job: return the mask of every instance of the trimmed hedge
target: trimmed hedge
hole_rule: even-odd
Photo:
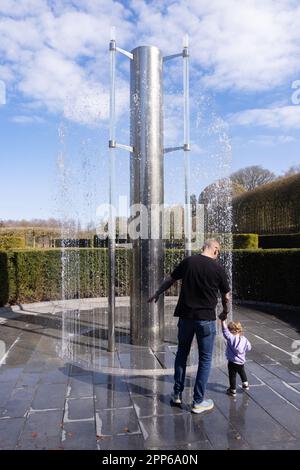
[[[107,296],[108,290],[107,278],[108,268],[108,249],[65,249],[63,253],[61,249],[37,250],[29,249],[15,252],[0,252],[0,306],[10,303],[55,300],[61,299],[63,294],[65,299]],[[129,290],[129,281],[128,277],[130,258],[131,254],[129,250],[116,249],[116,292],[118,296],[126,295]],[[62,275],[63,269],[66,274],[63,278],[67,281],[62,285]]]
[[[300,173],[287,177],[283,177],[267,184],[262,185],[250,191],[247,191],[240,195],[233,198],[232,202],[233,220],[233,230],[238,229],[239,232],[246,233],[273,234],[297,233],[300,229]]]
[[[55,248],[62,248],[60,247],[69,248],[91,248],[92,246],[92,240],[90,239],[83,239],[85,238],[79,239],[64,239],[58,238],[53,240],[52,241],[52,242]]]
[[[258,249],[258,247],[259,239],[258,234],[233,234],[233,248],[236,249]]]
[[[0,306],[10,303],[53,300],[62,299],[62,289],[64,289],[64,298],[82,298],[107,296],[108,290],[108,251],[104,248],[86,249],[65,249],[62,259],[62,251],[58,249],[40,250],[4,251],[0,252]],[[242,300],[254,300],[293,305],[300,305],[299,273],[300,269],[300,249],[291,249],[289,250],[233,250],[233,289],[235,297]],[[124,249],[116,249],[116,295],[120,296],[129,295],[130,289],[130,273],[131,251]],[[169,274],[184,256],[184,250],[173,250],[166,250],[165,261],[165,272]],[[173,296],[179,287],[174,285],[167,293]],[[66,274],[66,283],[62,287],[62,268]]]
[[[260,250],[254,251],[236,250],[233,254],[233,291],[234,297],[243,300],[252,300],[291,305],[300,306],[300,300],[299,278],[300,268],[300,249],[283,249],[281,250]]]
[[[259,247],[264,249],[283,248],[300,248],[300,233],[295,234],[291,234],[273,235],[259,235]]]
[[[25,238],[23,237],[9,236],[0,236],[0,250],[9,250],[19,248],[23,249],[24,247],[25,249]]]

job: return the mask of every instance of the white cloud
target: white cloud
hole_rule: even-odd
[[[45,107],[49,112],[62,113],[68,119],[95,126],[108,117],[108,88],[109,74],[108,43],[111,23],[120,28],[118,34],[121,41],[126,42],[130,36],[131,24],[126,22],[121,26],[125,14],[123,6],[112,1],[97,2],[98,10],[93,2],[86,2],[85,11],[78,11],[75,4],[81,2],[64,2],[59,7],[55,4],[54,12],[46,1],[22,2],[6,1],[1,3],[0,10],[3,16],[0,26],[0,51],[5,63],[0,69],[0,76],[10,81],[25,98],[31,100],[30,107]],[[129,87],[119,75],[117,94],[117,111],[119,115],[128,110]],[[94,15],[89,12],[89,8],[94,9]],[[35,3],[38,8],[34,10]]]
[[[246,147],[250,144],[251,145],[252,144],[257,145],[263,147],[272,147],[276,146],[280,144],[287,144],[293,142],[297,140],[295,137],[288,135],[272,135],[266,134],[268,135],[261,134],[263,135],[257,135],[253,138],[246,141],[241,139],[239,139],[239,144],[241,144]]]
[[[12,71],[8,66],[0,65],[0,79],[4,81],[9,81],[13,79],[13,75]]]
[[[300,106],[282,106],[284,107],[262,108],[245,110],[234,114],[230,116],[229,121],[232,125],[251,126],[249,125],[262,126],[270,128],[285,128],[289,129],[296,128],[296,129],[300,128]]]
[[[300,71],[300,6],[298,2],[285,0],[266,0],[262,2],[258,0],[212,0],[151,3],[146,3],[139,0],[134,0],[132,4],[139,17],[137,36],[148,42],[161,46],[168,54],[175,49],[180,49],[182,37],[187,31],[190,35],[191,60],[199,66],[205,69],[206,73],[203,83],[207,86],[219,89],[234,88],[244,90],[258,90],[269,89],[284,82],[291,75]]]
[[[42,123],[45,122],[44,119],[39,116],[31,115],[16,115],[11,118],[10,121],[15,123],[22,124],[38,123]]]
[[[44,11],[46,7],[46,3],[45,0],[1,0],[0,7],[0,14],[5,15],[11,16],[16,18],[25,16],[26,15],[31,15],[33,11],[35,15]]]
[[[229,89],[253,91],[273,89],[286,81],[300,77],[300,4],[293,0],[242,0],[203,0],[199,1],[187,0],[152,2],[133,0],[128,2],[128,6],[112,0],[66,0],[62,2],[48,2],[44,0],[1,0],[0,7],[0,54],[2,58],[2,72],[13,84],[15,89],[34,102],[47,107],[49,111],[65,113],[68,118],[92,123],[107,118],[107,93],[109,77],[108,55],[107,51],[110,27],[116,25],[118,45],[129,50],[142,43],[158,45],[166,55],[182,50],[182,36],[188,31],[190,36],[192,79],[194,93],[204,87],[212,89]],[[120,58],[118,57],[120,78],[118,85],[120,89],[119,112],[127,111],[128,102],[126,96],[128,87]],[[274,117],[267,117],[272,111],[265,111],[262,121],[267,123],[274,122]],[[251,117],[241,114],[240,119],[260,120],[252,113]],[[174,125],[169,121],[171,139],[175,140]],[[295,126],[291,116],[297,112],[286,111]],[[173,71],[180,67],[174,64]],[[181,81],[181,77],[176,71],[177,78]]]

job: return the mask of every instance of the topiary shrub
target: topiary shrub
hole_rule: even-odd
[[[295,234],[291,234],[269,235],[259,235],[259,247],[264,249],[283,248],[300,248],[300,233]]]
[[[258,249],[259,238],[257,234],[233,234],[233,248],[236,249]]]
[[[20,248],[20,249],[25,248],[25,238],[23,237],[9,236],[0,236],[0,250],[9,250],[13,249]]]
[[[259,301],[299,306],[300,302],[299,276],[300,268],[300,249],[276,249],[272,250],[237,250],[233,252],[233,288],[235,299]]]

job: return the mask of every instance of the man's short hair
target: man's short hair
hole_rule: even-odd
[[[210,238],[205,241],[202,249],[203,251],[208,248],[212,248],[210,247],[216,243],[220,246],[220,242],[217,239],[213,238]]]

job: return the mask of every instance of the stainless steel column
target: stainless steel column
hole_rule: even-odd
[[[131,196],[131,204],[142,204],[146,209],[146,217],[140,221],[140,232],[145,237],[132,240],[133,252],[131,282],[131,344],[148,346],[154,349],[163,341],[164,313],[164,301],[162,295],[157,303],[147,303],[148,299],[155,291],[163,280],[164,274],[164,262],[162,232],[163,214],[158,208],[162,206],[164,200],[163,145],[163,110],[162,67],[163,61],[161,53],[157,47],[149,46],[136,47],[132,52],[130,86],[131,84],[131,145],[134,151],[131,155],[130,180]]]

